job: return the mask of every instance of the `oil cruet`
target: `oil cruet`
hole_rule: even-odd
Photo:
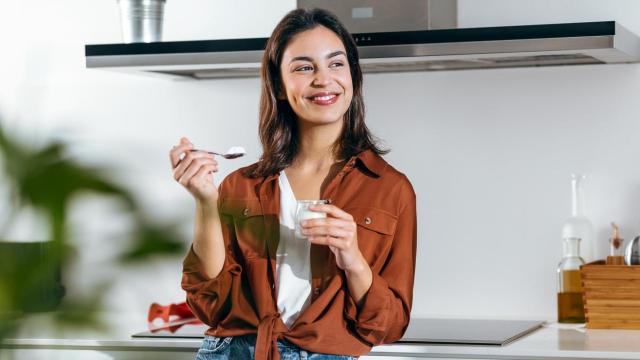
[[[584,323],[585,319],[583,303],[582,287],[580,271],[580,266],[586,263],[580,256],[580,238],[571,237],[563,239],[563,257],[557,268],[558,290],[557,296],[558,318],[558,323]]]

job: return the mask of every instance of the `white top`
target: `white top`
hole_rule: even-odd
[[[284,323],[290,328],[302,311],[310,304],[311,295],[310,243],[304,238],[296,238],[295,227],[296,199],[283,169],[279,175],[280,198],[280,238],[276,254],[276,289],[278,310]]]

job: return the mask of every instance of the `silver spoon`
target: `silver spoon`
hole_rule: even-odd
[[[240,146],[232,146],[232,147],[228,149],[226,153],[223,154],[221,153],[211,151],[194,149],[190,150],[192,151],[204,151],[210,154],[217,155],[221,156],[226,159],[233,159],[238,158],[243,156],[247,153],[246,152],[244,148]]]

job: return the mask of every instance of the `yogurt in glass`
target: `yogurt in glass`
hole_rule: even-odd
[[[313,211],[308,208],[312,205],[321,204],[328,204],[328,200],[298,200],[296,208],[295,229],[295,233],[297,238],[307,238],[301,232],[301,226],[300,224],[303,220],[319,218],[326,218],[326,213],[322,212]]]

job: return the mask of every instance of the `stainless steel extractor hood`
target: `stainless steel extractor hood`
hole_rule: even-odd
[[[364,73],[498,68],[515,67],[640,62],[640,38],[613,21],[597,22],[476,28],[448,29],[353,34],[359,50]],[[258,76],[261,57],[267,38],[189,41],[146,43],[86,45],[85,50],[87,68],[141,72],[174,77],[202,79]]]

